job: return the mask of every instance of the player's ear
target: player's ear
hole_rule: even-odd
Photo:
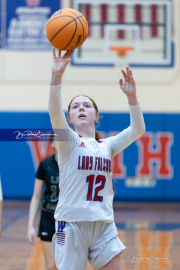
[[[96,114],[96,118],[95,123],[97,123],[99,119],[99,114]]]
[[[70,124],[71,124],[71,121],[69,115],[67,116],[69,117],[67,117]]]

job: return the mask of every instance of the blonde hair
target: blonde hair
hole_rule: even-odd
[[[91,101],[96,112],[97,115],[98,113],[98,108],[96,104],[93,99],[92,100],[89,96],[83,95],[77,95],[79,96],[75,96],[70,102],[68,106],[68,117],[69,115],[69,114],[71,106],[72,103],[75,98],[83,96],[84,97],[86,97],[91,100]],[[98,142],[100,138],[98,131],[95,130],[95,138]]]

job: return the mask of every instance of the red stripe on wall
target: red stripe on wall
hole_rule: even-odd
[[[101,22],[107,22],[107,4],[102,4],[101,7]],[[101,31],[101,37],[104,37],[104,27],[102,24]]]
[[[89,4],[85,4],[85,17],[88,22],[91,21],[91,5]],[[91,26],[88,26],[88,36],[92,35],[91,34]]]
[[[138,23],[142,22],[142,5],[138,4],[136,5],[135,6],[135,22]],[[140,34],[142,38],[142,27],[140,27]]]
[[[138,4],[136,5],[135,6],[135,21],[138,22],[142,22],[142,6]]]
[[[156,23],[157,21],[157,5],[151,5],[151,21],[152,23]],[[157,37],[158,35],[158,30],[157,26],[152,26],[151,29],[151,36],[153,37]]]
[[[125,17],[124,6],[123,4],[119,4],[118,7],[118,22],[122,23],[123,22],[125,21]],[[125,33],[124,30],[118,30],[118,38],[123,39],[125,37]]]

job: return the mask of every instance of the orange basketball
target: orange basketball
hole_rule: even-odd
[[[63,9],[59,10],[53,14],[47,23],[46,30],[47,37],[50,42],[55,48],[66,51],[75,49],[81,46],[85,40],[88,34],[88,24],[86,18],[80,12],[73,9],[67,8],[68,9]]]

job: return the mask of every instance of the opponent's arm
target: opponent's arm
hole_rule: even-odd
[[[37,212],[41,201],[42,193],[44,185],[44,181],[40,180],[41,179],[36,178],[35,182],[33,195],[30,203],[29,214],[28,228],[27,237],[30,244],[35,245],[36,234],[35,232],[34,223]]]
[[[142,112],[137,98],[136,87],[132,72],[129,68],[130,67],[126,67],[126,73],[123,69],[122,72],[124,79],[124,83],[122,79],[120,79],[119,83],[122,90],[127,97],[129,105],[130,113],[130,126],[117,135],[113,137],[108,138],[109,141],[111,146],[112,152],[112,157],[113,157],[128,146],[142,135],[145,131],[145,126]]]

